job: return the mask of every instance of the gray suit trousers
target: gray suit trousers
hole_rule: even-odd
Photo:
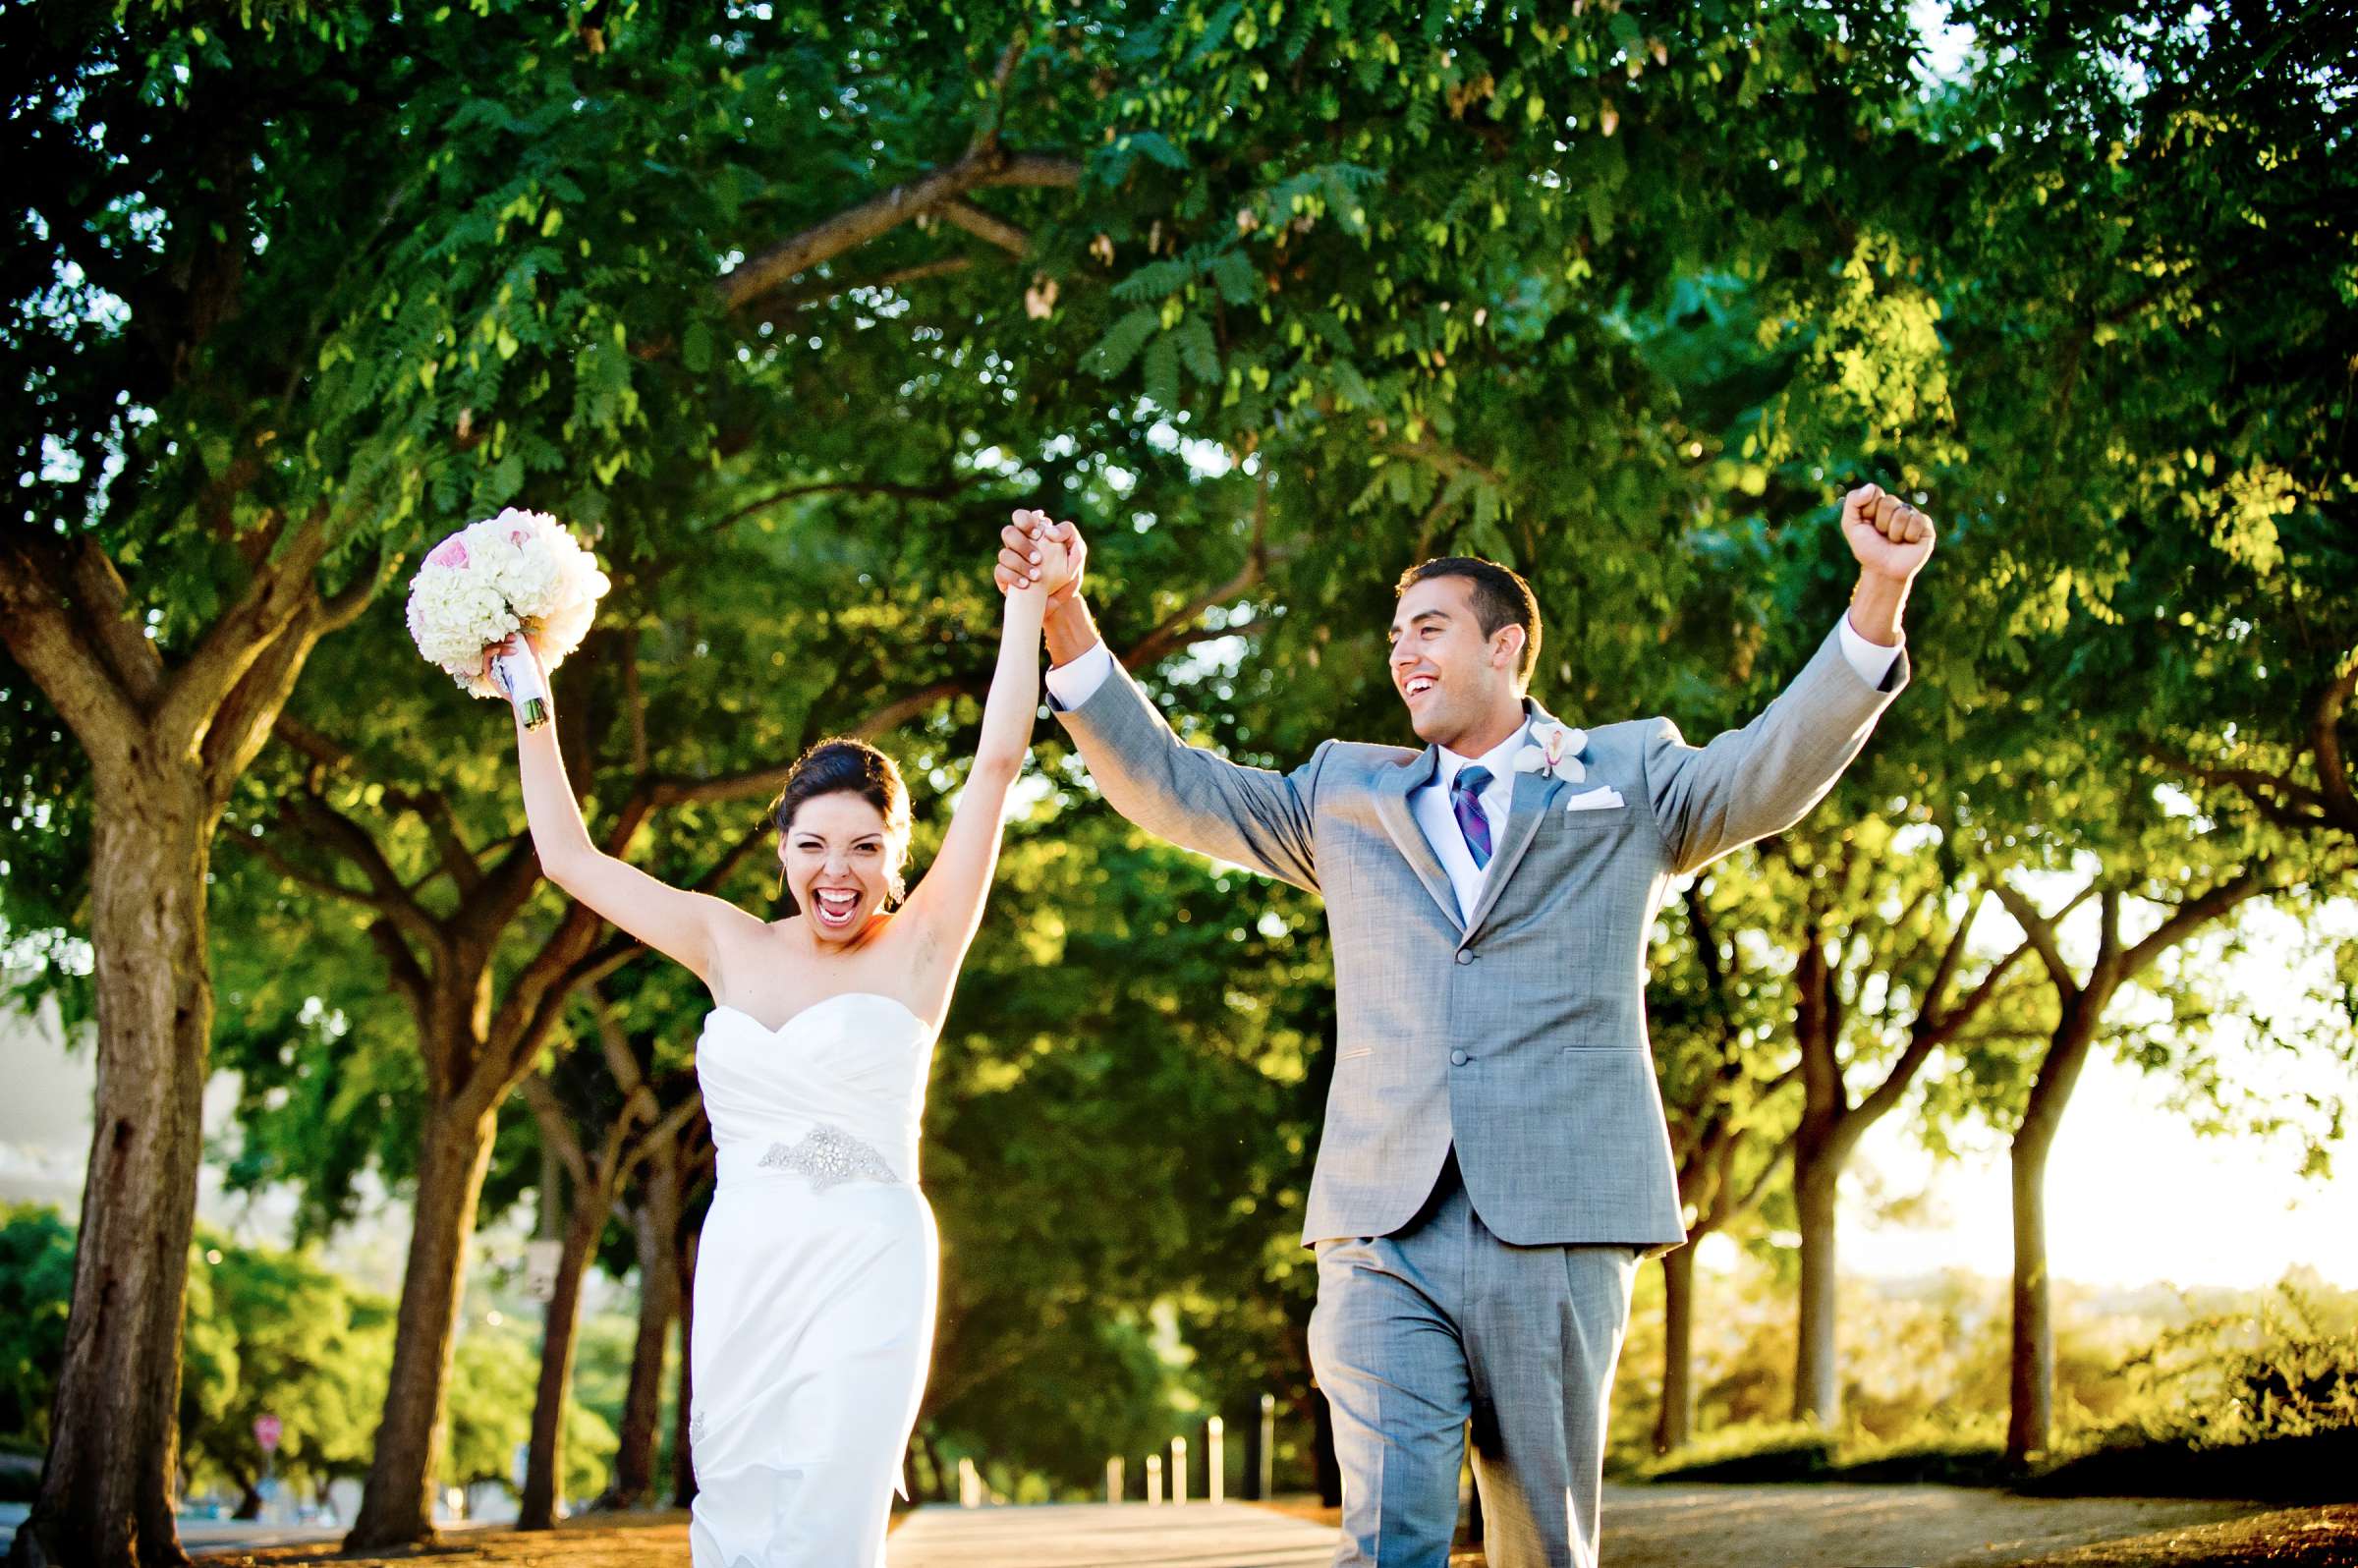
[[[1452,1152],[1430,1200],[1407,1226],[1386,1236],[1318,1242],[1319,1296],[1309,1331],[1313,1369],[1330,1405],[1343,1485],[1343,1537],[1335,1568],[1445,1568],[1457,1518],[1458,1486],[1469,1421],[1488,1558],[1492,1568],[1594,1568],[1599,1554],[1600,1472],[1610,1384],[1626,1328],[1639,1248],[1617,1245],[1511,1245],[1492,1236],[1468,1199]]]

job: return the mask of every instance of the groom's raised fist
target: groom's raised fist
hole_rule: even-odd
[[[1844,534],[1863,571],[1905,583],[1921,570],[1934,550],[1935,532],[1931,518],[1909,503],[1870,482],[1851,490],[1843,500],[1841,518]]]
[[[1070,599],[1080,588],[1087,548],[1073,523],[1053,521],[1047,513],[1031,508],[1014,511],[1011,523],[1002,530],[1002,545],[994,571],[994,582],[1003,593],[1024,583],[1045,583],[1051,608]]]

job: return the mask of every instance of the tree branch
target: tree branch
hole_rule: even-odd
[[[1985,888],[1975,892],[1965,916],[1957,924],[1936,967],[1935,972],[1926,986],[1917,1012],[1919,1023],[1936,1015],[1963,958],[1971,929],[1988,895]]]
[[[217,618],[189,659],[173,674],[163,696],[155,724],[159,742],[175,751],[199,749],[228,697],[255,662],[305,612],[321,606],[314,574],[327,551],[328,541],[323,516],[314,513],[253,578],[236,604]]]
[[[975,265],[974,256],[957,255],[892,269],[868,277],[838,281],[824,280],[817,286],[786,291],[766,296],[747,308],[758,319],[778,322],[816,304],[856,290],[893,288],[905,283],[963,273]]]
[[[2311,740],[2322,790],[2339,825],[2346,831],[2358,836],[2358,792],[2354,792],[2339,739],[2338,728],[2354,693],[2358,693],[2358,646],[2354,646],[2344,657],[2335,678],[2323,692],[2313,717]]]
[[[440,954],[447,946],[445,935],[438,924],[417,901],[394,870],[371,836],[364,828],[326,803],[313,790],[292,792],[278,801],[279,823],[349,863],[368,884],[365,891],[335,884],[332,890],[348,901],[371,908]]]
[[[521,1086],[521,1092],[538,1126],[543,1144],[557,1154],[575,1183],[577,1191],[588,1191],[590,1186],[590,1172],[585,1149],[570,1114],[559,1100],[545,1073],[535,1072],[526,1076]]]
[[[2297,831],[2307,831],[2328,825],[2330,818],[2327,800],[2322,792],[2308,788],[2287,776],[2253,768],[2236,768],[2208,765],[2149,744],[2142,748],[2146,755],[2169,769],[2205,782],[2238,789],[2269,820]]]
[[[983,153],[996,148],[1004,121],[1007,86],[1015,69],[1022,57],[1028,41],[1027,29],[1019,26],[1003,48],[993,71],[986,107],[969,144],[969,156]]]
[[[1209,609],[1236,597],[1264,581],[1269,567],[1290,558],[1299,546],[1270,549],[1266,543],[1267,479],[1265,470],[1257,493],[1247,558],[1242,568],[1228,581],[1203,594],[1169,616],[1120,657],[1122,667],[1133,672],[1155,662],[1186,642],[1197,619]]]
[[[129,610],[129,591],[114,564],[92,535],[81,535],[71,555],[73,588],[84,619],[117,674],[122,689],[136,705],[152,703],[165,685],[166,673],[160,654]]]
[[[963,198],[954,198],[940,203],[934,210],[945,221],[1016,256],[1028,256],[1032,250],[1032,238],[1025,230]]]
[[[795,276],[851,251],[969,191],[991,186],[1077,187],[1083,169],[1078,159],[1046,154],[1009,153],[994,143],[973,148],[955,162],[929,172],[836,214],[778,243],[724,274],[714,285],[724,308],[735,310],[790,281]]]
[[[100,657],[73,615],[72,572],[63,540],[21,530],[0,533],[0,639],[18,665],[37,685],[100,769],[102,780],[117,786],[136,786],[134,761],[143,727],[143,716],[109,660]]]
[[[897,499],[946,501],[955,497],[963,487],[952,483],[929,486],[857,480],[835,480],[798,485],[770,493],[735,509],[722,518],[715,527],[723,531],[747,518],[786,501],[818,494],[845,493],[883,496]]]
[[[613,1007],[594,980],[583,980],[575,986],[587,999],[596,1024],[602,1054],[609,1072],[626,1093],[634,1092],[645,1085],[645,1076],[627,1035],[614,1015]]]
[[[2120,972],[2124,980],[2137,974],[2150,965],[2161,953],[2192,936],[2201,927],[2227,915],[2240,904],[2266,890],[2269,866],[2263,861],[2207,892],[2181,903],[2161,926],[2120,956]]]
[[[427,1013],[431,994],[431,980],[393,922],[381,916],[370,923],[367,933],[386,963],[390,984],[409,1001],[414,1017],[423,1017]],[[421,1051],[428,1054],[429,1072],[445,1072],[447,1065],[431,1058],[431,1038],[421,1037]]]
[[[2025,933],[2031,948],[2037,953],[2060,994],[2069,999],[2079,995],[2081,985],[2060,953],[2056,935],[2056,921],[2041,915],[2028,899],[2000,877],[1993,880],[1993,890]],[[2073,906],[2085,898],[2096,885],[2092,883],[2072,900]]]
[[[481,863],[464,841],[453,806],[442,792],[435,789],[414,790],[384,785],[383,799],[419,817],[434,843],[443,868],[463,895],[472,895],[482,882]],[[318,768],[343,777],[376,782],[372,771],[349,748],[317,731],[296,715],[282,710],[272,729],[273,737],[308,758]]]

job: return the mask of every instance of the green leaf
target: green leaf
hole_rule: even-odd
[[[713,333],[706,321],[699,320],[692,323],[685,331],[681,345],[681,361],[684,367],[694,373],[704,373],[712,367],[714,353]]]
[[[1168,139],[1158,132],[1138,130],[1118,140],[1134,153],[1141,153],[1169,168],[1183,170],[1189,167],[1188,159]]]
[[[1109,379],[1119,376],[1129,365],[1150,337],[1157,331],[1160,322],[1155,310],[1140,308],[1121,317],[1088,355],[1089,365],[1099,377]]]
[[[1178,342],[1176,334],[1165,334],[1156,338],[1146,353],[1143,368],[1146,394],[1159,409],[1176,412],[1181,406],[1179,371]]]
[[[1220,363],[1217,347],[1208,324],[1202,315],[1190,315],[1179,325],[1176,334],[1181,355],[1187,367],[1200,381],[1216,384],[1220,377]]]
[[[1259,279],[1250,256],[1240,249],[1222,251],[1206,266],[1206,271],[1219,291],[1224,302],[1233,306],[1249,305],[1256,296]]]

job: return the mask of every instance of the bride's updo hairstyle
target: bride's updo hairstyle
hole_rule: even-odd
[[[906,854],[912,823],[909,796],[897,765],[889,756],[858,739],[839,737],[818,741],[796,762],[770,812],[782,846],[803,804],[823,796],[847,792],[870,802],[884,818],[887,836],[897,859]],[[890,878],[890,895],[896,905],[905,897],[905,883],[896,868]],[[791,893],[785,891],[781,867],[780,892],[790,913],[801,913]]]

